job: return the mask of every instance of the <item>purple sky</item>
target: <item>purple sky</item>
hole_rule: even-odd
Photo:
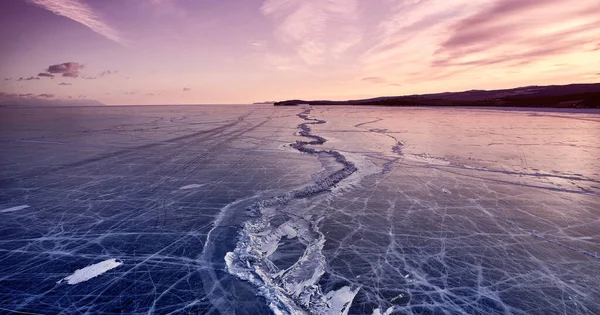
[[[4,0],[0,2],[0,90],[3,95],[34,95],[44,98],[84,98],[114,104],[241,103],[297,98],[314,99],[341,99],[434,92],[600,81],[600,1],[595,0],[200,0]]]

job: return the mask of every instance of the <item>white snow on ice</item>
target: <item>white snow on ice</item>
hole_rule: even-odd
[[[4,213],[13,212],[25,209],[31,207],[28,205],[20,205],[22,206],[17,206],[1,210],[0,209],[0,213]]]
[[[433,165],[441,165],[443,166],[448,165],[451,163],[448,161],[443,159],[430,156],[427,154],[404,154],[405,159],[418,162],[425,163]]]
[[[391,307],[382,313],[383,312],[379,309],[381,308],[377,308],[373,311],[372,315],[391,315],[393,313],[394,309],[394,307]]]
[[[187,185],[179,188],[181,190],[186,190],[200,188],[206,185],[204,184],[189,184],[191,185]]]
[[[61,283],[65,280],[68,284],[73,285],[87,281],[93,278],[101,275],[108,271],[113,269],[123,264],[123,262],[113,258],[113,259],[106,260],[77,270],[71,275],[66,277],[56,283]]]

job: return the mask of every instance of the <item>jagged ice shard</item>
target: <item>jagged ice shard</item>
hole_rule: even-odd
[[[576,111],[494,110],[455,108],[331,107],[275,107],[263,106],[155,106],[59,108],[0,108],[0,117],[0,263],[0,312],[60,313],[243,314],[600,314],[600,113]]]

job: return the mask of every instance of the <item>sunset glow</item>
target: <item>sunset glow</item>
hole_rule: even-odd
[[[261,0],[239,1],[173,0],[134,1],[34,0],[7,0],[0,3],[0,76],[0,92],[18,97],[30,94],[46,98],[95,100],[107,104],[164,104],[243,103],[299,98],[312,99],[349,99],[385,95],[398,95],[476,89],[493,89],[519,86],[600,82],[600,3],[596,0],[372,0]]]

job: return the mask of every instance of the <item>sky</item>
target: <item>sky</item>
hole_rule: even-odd
[[[400,95],[481,89],[511,88],[519,86],[600,82],[600,1],[596,0],[205,0],[1,0],[0,9],[0,95],[5,97],[62,100],[96,100],[105,104],[226,104],[293,99],[322,99],[343,100],[389,95]]]

